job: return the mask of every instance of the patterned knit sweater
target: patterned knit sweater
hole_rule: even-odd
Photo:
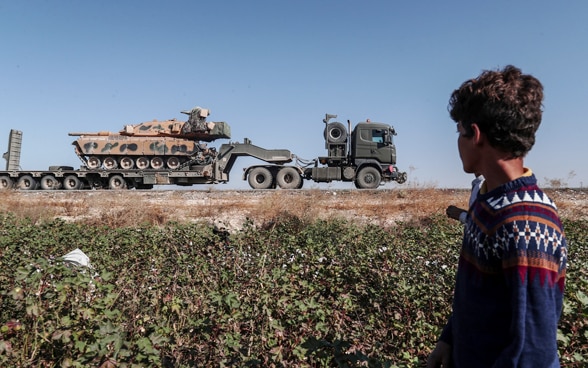
[[[558,216],[555,204],[538,188],[535,176],[531,174],[517,179],[484,194],[480,194],[469,210],[457,272],[452,314],[439,339],[452,345],[452,358],[455,367],[533,367],[559,367],[556,338],[558,321],[561,314],[567,256],[567,248],[562,225]]]

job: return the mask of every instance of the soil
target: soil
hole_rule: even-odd
[[[68,221],[82,221],[91,224],[104,224],[114,226],[131,226],[142,223],[163,224],[169,222],[205,222],[230,230],[240,229],[246,221],[261,224],[273,221],[279,216],[292,215],[300,217],[325,219],[340,217],[362,224],[369,223],[382,226],[392,226],[397,223],[423,219],[435,214],[445,215],[445,208],[451,204],[466,207],[470,191],[464,189],[416,189],[341,190],[241,190],[157,190],[143,191],[135,190],[113,191],[16,191],[12,190],[0,192],[0,212],[14,212],[18,216],[40,219],[58,217]],[[588,217],[588,190],[578,189],[547,189],[547,193],[556,202],[561,217],[580,220]]]

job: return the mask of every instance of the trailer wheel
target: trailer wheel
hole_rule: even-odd
[[[344,124],[338,122],[334,122],[328,124],[325,129],[324,135],[328,143],[344,143],[347,139],[347,133]]]
[[[125,189],[127,188],[127,184],[123,177],[120,175],[113,175],[109,180],[109,188],[113,190],[118,190]]]
[[[368,166],[361,169],[357,175],[355,182],[355,186],[359,189],[376,189],[380,185],[381,179],[381,175],[379,171],[375,168],[370,166]]]
[[[69,175],[64,178],[62,186],[63,185],[64,190],[76,190],[81,189],[82,184],[80,180],[77,176],[73,175]]]
[[[302,178],[299,172],[293,167],[284,167],[278,171],[276,178],[277,184],[283,189],[298,189],[302,181]]]
[[[262,167],[257,167],[251,170],[249,174],[248,181],[252,189],[268,189],[272,187],[273,181],[273,177],[269,169]]]
[[[37,185],[38,185],[37,181],[30,175],[22,175],[17,181],[16,188],[22,190],[33,190],[37,189]]]
[[[3,175],[1,176],[0,177],[0,190],[5,190],[13,188],[14,184],[14,183],[11,177],[7,175]]]
[[[46,190],[54,190],[58,188],[59,186],[59,182],[54,176],[50,175],[46,175],[42,177],[40,181],[40,185],[41,189]]]

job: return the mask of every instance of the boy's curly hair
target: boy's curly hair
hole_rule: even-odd
[[[542,114],[543,87],[539,80],[531,75],[522,74],[521,70],[509,64],[503,70],[495,71],[487,70],[482,72],[477,78],[466,81],[452,93],[448,108],[452,119],[457,123],[461,123],[468,137],[473,134],[470,124],[475,123],[479,126],[481,132],[485,134],[492,146],[505,152],[510,153],[513,158],[525,156],[535,143],[535,134],[541,122]]]

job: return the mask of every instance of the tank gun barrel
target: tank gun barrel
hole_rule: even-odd
[[[100,132],[71,132],[67,134],[70,136],[107,136],[112,135],[117,133],[114,133],[106,131],[102,131]]]

